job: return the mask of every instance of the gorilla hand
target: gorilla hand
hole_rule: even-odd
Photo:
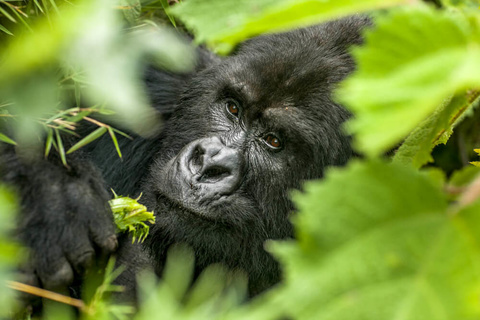
[[[22,242],[31,250],[31,255],[24,270],[26,281],[36,286],[38,279],[43,287],[51,289],[63,287],[71,283],[77,275],[81,275],[91,264],[97,254],[108,254],[114,251],[117,246],[112,214],[108,206],[108,194],[103,185],[103,180],[92,165],[83,159],[69,159],[69,168],[46,160],[42,160],[27,164],[22,163],[13,152],[4,152],[1,161],[4,170],[0,178],[18,189],[22,206],[19,218],[17,234]]]

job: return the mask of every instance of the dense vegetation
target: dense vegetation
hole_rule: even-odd
[[[189,290],[192,263],[189,248],[179,248],[171,253],[163,281],[156,285],[149,274],[141,275],[142,301],[135,319],[279,319],[287,317],[295,319],[479,319],[480,312],[480,179],[476,149],[480,148],[480,13],[478,0],[415,1],[407,0],[326,1],[304,0],[187,0],[170,6],[167,1],[135,0],[28,0],[22,1],[0,0],[0,143],[16,144],[19,149],[44,148],[46,153],[58,152],[68,166],[64,155],[76,149],[64,150],[60,132],[75,134],[75,123],[90,120],[89,114],[114,115],[119,122],[144,135],[149,121],[154,121],[140,83],[142,62],[149,61],[176,70],[186,70],[192,66],[191,48],[178,40],[171,27],[192,31],[198,43],[204,43],[221,54],[226,54],[241,40],[259,33],[284,30],[360,12],[369,12],[375,19],[375,27],[365,32],[365,45],[351,50],[359,68],[336,90],[336,97],[356,115],[346,125],[346,130],[353,134],[356,151],[362,156],[340,169],[330,169],[323,180],[306,184],[304,193],[292,193],[299,210],[294,216],[297,241],[266,243],[267,248],[281,261],[285,271],[285,282],[253,300],[242,304],[245,286],[241,279],[230,279],[218,265],[208,269]],[[12,299],[21,287],[15,281],[15,265],[24,258],[25,252],[11,237],[17,205],[15,195],[5,187],[0,186],[0,317],[10,317],[17,311]],[[111,285],[112,278],[122,270],[113,270],[110,262],[102,283],[86,301],[73,301],[83,318],[112,319],[131,316],[132,308],[109,301],[108,292],[119,289]],[[74,315],[70,306],[47,299],[44,318],[64,319]],[[80,141],[77,148],[107,133],[116,145],[117,129],[96,121],[96,132]],[[15,130],[10,136],[2,128],[13,123]],[[45,144],[39,142],[38,135],[47,137]]]

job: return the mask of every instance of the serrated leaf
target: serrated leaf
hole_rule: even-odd
[[[306,184],[305,193],[296,193],[294,199],[300,212],[294,220],[299,242],[279,242],[269,246],[285,267],[286,287],[278,289],[274,310],[279,315],[299,319],[383,320],[388,319],[414,320],[477,319],[480,315],[480,305],[477,300],[480,290],[480,202],[459,212],[451,210],[441,189],[426,175],[398,164],[387,164],[379,162],[353,162],[345,169],[336,169],[328,172],[325,181]]]
[[[252,36],[269,31],[279,31],[294,27],[310,25],[338,17],[378,8],[391,6],[409,2],[400,0],[390,0],[386,1],[376,0],[357,1],[345,0],[327,0],[323,1],[309,0],[266,0],[262,1],[242,0],[215,0],[211,1],[189,0],[176,5],[169,10],[191,29],[195,31],[197,42],[204,42],[216,48],[217,52],[228,53],[238,42]]]
[[[478,106],[478,92],[468,91],[457,95],[438,108],[426,119],[412,131],[402,144],[395,154],[393,160],[405,164],[412,164],[416,169],[433,160],[431,156],[431,152],[435,146],[441,143],[445,144],[448,140],[457,124],[467,115],[472,113],[474,108]]]
[[[337,93],[338,99],[354,112],[355,118],[347,123],[348,132],[353,133],[355,137],[354,143],[357,149],[369,156],[374,156],[386,151],[399,142],[421,122],[430,115],[443,100],[454,93],[473,87],[480,86],[480,75],[477,71],[480,67],[480,42],[479,21],[467,13],[439,11],[426,7],[421,6],[403,8],[379,17],[376,21],[376,28],[365,33],[365,45],[354,49],[353,53],[358,65],[357,71],[341,85],[341,89]]]
[[[107,128],[102,126],[98,128],[89,134],[79,141],[74,145],[67,151],[67,154],[69,154],[92,142],[100,137],[106,132],[107,132]]]
[[[155,222],[155,217],[153,212],[149,212],[146,207],[138,202],[139,198],[133,199],[128,197],[118,196],[113,192],[115,196],[109,203],[114,217],[114,221],[117,227],[117,232],[129,232],[132,237],[132,244],[137,238],[139,242],[143,242],[149,234],[149,226],[145,223],[154,224]]]

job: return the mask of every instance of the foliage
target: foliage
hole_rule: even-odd
[[[12,191],[8,189],[4,186],[0,184],[0,318],[6,317],[14,304],[14,293],[12,289],[6,286],[7,281],[13,279],[15,266],[19,263],[24,252],[10,237],[11,233],[10,233],[15,225],[15,220],[14,220],[17,207],[16,198]]]
[[[218,266],[212,266],[192,284],[193,254],[188,248],[176,247],[169,255],[164,277],[157,286],[149,273],[140,277],[142,297],[135,319],[335,319],[476,319],[480,317],[479,287],[480,244],[480,177],[476,158],[465,161],[466,167],[448,177],[445,169],[434,162],[425,170],[439,144],[446,144],[463,124],[479,116],[480,68],[480,12],[477,0],[444,0],[439,10],[418,1],[359,1],[185,0],[168,9],[167,1],[124,0],[120,1],[32,1],[0,1],[0,41],[6,41],[0,59],[0,141],[31,147],[39,132],[46,131],[46,156],[54,147],[63,157],[108,132],[114,144],[119,130],[97,121],[95,115],[108,116],[114,111],[122,126],[143,134],[142,129],[149,127],[150,111],[140,84],[141,61],[146,56],[163,66],[184,70],[191,65],[192,57],[183,53],[189,49],[159,25],[172,20],[179,28],[183,22],[197,40],[225,54],[240,41],[253,35],[306,25],[358,12],[368,12],[374,17],[375,25],[365,32],[365,44],[351,50],[359,68],[340,85],[334,96],[355,114],[345,127],[353,136],[356,151],[368,157],[350,162],[345,168],[329,170],[323,180],[307,183],[304,192],[292,194],[298,209],[293,219],[297,236],[295,241],[267,243],[267,247],[279,260],[285,271],[285,282],[245,303],[245,283],[242,274],[232,274]],[[11,265],[22,252],[9,241],[6,230],[12,226],[13,199],[10,192],[0,188],[0,283],[12,278]],[[132,199],[117,197],[111,202],[120,230],[132,230],[140,240],[146,236],[144,222],[153,216]],[[105,280],[81,314],[90,319],[123,318],[130,308],[110,303],[105,294],[116,273],[110,264]],[[79,139],[76,145],[63,146],[65,134],[78,134],[74,129],[79,121],[86,121],[98,127],[93,133]],[[0,317],[10,311],[11,291],[0,284]],[[395,154],[390,162],[384,159],[393,149]],[[135,118],[139,122],[123,122]],[[478,134],[471,141],[480,141]]]
[[[216,0],[212,1],[190,0],[181,3],[171,9],[172,14],[178,16],[190,28],[195,31],[197,42],[205,42],[214,48],[219,53],[228,53],[239,42],[248,37],[268,31],[279,31],[320,22],[329,19],[370,10],[377,8],[387,7],[409,2],[404,0],[369,0],[365,1],[335,0],[320,1],[310,0],[273,0],[253,1],[247,0],[231,1]]]
[[[89,112],[114,113],[113,119],[122,126],[143,135],[150,135],[159,127],[158,116],[149,106],[141,81],[145,58],[176,71],[188,70],[192,65],[193,58],[189,45],[179,40],[173,33],[151,24],[147,25],[146,21],[129,26],[121,18],[122,11],[128,11],[133,21],[136,6],[114,11],[116,0],[93,1],[86,0],[73,3],[63,2],[57,6],[55,1],[49,0],[53,5],[34,6],[38,11],[49,12],[46,19],[24,19],[27,30],[20,28],[11,32],[18,35],[10,39],[0,54],[0,106],[0,118],[16,119],[8,135],[4,128],[10,123],[0,123],[1,141],[15,142],[24,150],[38,149],[38,139],[31,139],[42,131],[42,126],[38,125],[38,119],[48,118],[42,123],[48,137],[54,137],[54,146],[66,164],[63,136],[59,132],[74,134],[72,123],[84,120]],[[108,131],[120,155],[115,136],[116,129],[100,124],[96,135],[88,137],[89,141]],[[79,111],[65,110],[56,111],[75,104]],[[9,1],[8,6],[17,5],[19,11],[22,1]],[[52,145],[50,138],[45,148],[47,155]],[[29,1],[26,8],[32,4],[38,1]],[[52,126],[51,121],[56,121],[56,126]],[[140,18],[140,11],[134,17]],[[7,2],[2,1],[0,8]]]
[[[141,198],[141,194],[136,200],[128,197],[119,196],[114,193],[114,198],[109,201],[110,206],[114,216],[114,221],[117,227],[117,232],[129,232],[132,237],[132,244],[138,237],[138,242],[143,242],[149,233],[149,227],[146,223],[155,224],[155,217],[153,212],[149,212],[145,206],[137,202]]]
[[[441,130],[448,131],[453,124],[449,121],[471,110],[471,100],[466,105],[453,98],[452,105],[444,101],[454,94],[459,94],[480,85],[480,78],[475,70],[479,68],[480,40],[480,21],[477,13],[469,11],[440,11],[424,6],[412,6],[378,15],[375,28],[365,33],[365,45],[352,51],[359,66],[354,75],[344,82],[338,96],[355,114],[355,119],[348,123],[348,131],[355,134],[355,144],[359,150],[370,156],[376,156],[395,146],[424,119],[433,117],[423,130],[434,131],[420,134],[421,138],[412,136],[410,142],[413,146],[405,146],[401,154],[402,162],[415,161],[417,167],[429,160],[428,155],[416,153],[420,151],[411,150],[418,144],[428,153],[428,145],[438,143],[437,135],[441,134]],[[439,105],[443,110],[434,112]],[[419,139],[427,140],[422,143]]]
[[[474,161],[470,162],[470,163],[478,167],[480,167],[480,162],[478,161]],[[480,149],[475,149],[474,151],[480,156]]]
[[[278,308],[282,308],[283,313],[298,318],[337,319],[476,319],[480,313],[480,307],[476,299],[479,293],[479,275],[474,266],[480,262],[478,242],[480,201],[469,205],[448,205],[446,196],[431,178],[408,167],[377,162],[354,162],[345,170],[332,170],[324,183],[306,185],[307,193],[294,195],[301,212],[295,220],[298,231],[298,242],[272,245],[272,249],[286,266],[287,274],[285,289],[281,289]],[[290,299],[294,293],[297,298],[293,304]],[[346,199],[345,194],[352,195]]]

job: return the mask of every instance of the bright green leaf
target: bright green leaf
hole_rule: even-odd
[[[419,6],[399,9],[379,17],[376,21],[376,28],[365,33],[365,45],[352,51],[358,65],[357,71],[344,82],[337,94],[339,100],[354,112],[355,118],[347,123],[347,130],[355,135],[355,145],[358,150],[370,156],[380,155],[399,142],[423,120],[428,117],[443,100],[454,93],[473,87],[480,86],[480,75],[477,71],[480,67],[480,41],[479,20],[464,13],[454,13],[435,10],[428,7]]]
[[[155,224],[155,217],[153,213],[148,211],[146,207],[137,201],[141,198],[133,199],[128,197],[118,196],[114,193],[115,197],[109,201],[110,206],[113,213],[114,219],[118,232],[129,232],[132,236],[132,244],[137,238],[139,242],[143,242],[149,233],[149,225],[146,223]]]
[[[13,36],[13,32],[12,34],[7,28],[0,24],[0,31],[2,31],[9,35]]]
[[[16,142],[4,134],[0,133],[0,141],[2,141],[9,144],[16,145]]]
[[[47,158],[51,150],[53,143],[53,130],[50,128],[48,128],[47,136],[45,146],[45,150],[44,154],[45,158]]]
[[[23,254],[25,253],[18,244],[14,243],[9,235],[15,227],[15,216],[17,209],[17,200],[14,194],[4,186],[0,184],[0,284],[0,317],[7,319],[7,318],[11,318],[14,305],[15,307],[14,292],[6,286],[7,281],[14,280],[14,275],[17,264],[19,263]]]
[[[67,151],[67,155],[75,151],[88,144],[102,136],[103,134],[107,132],[107,128],[102,126],[98,128],[89,134],[79,141],[74,145]]]
[[[122,158],[122,154],[116,137],[114,131],[111,127],[108,127],[108,131],[111,138],[114,144],[116,150],[119,157]]]
[[[56,143],[57,149],[60,155],[63,165],[67,166],[66,156],[65,151],[63,144],[63,142],[59,130],[55,129],[56,139]]]
[[[279,242],[271,246],[272,250],[280,259],[285,268],[286,285],[279,289],[273,308],[275,314],[300,319],[384,320],[389,319],[418,320],[477,319],[480,315],[480,305],[477,300],[480,290],[480,203],[459,212],[452,210],[440,188],[426,175],[404,166],[377,162],[360,163],[356,161],[346,168],[331,170],[324,181],[307,183],[304,193],[295,193],[294,199],[300,211],[294,220],[299,242]]]
[[[240,41],[252,36],[268,31],[281,31],[290,28],[315,24],[326,20],[361,12],[410,2],[401,0],[369,0],[363,1],[341,0],[327,0],[323,1],[313,0],[267,0],[263,1],[241,0],[215,0],[211,1],[189,0],[176,5],[170,9],[172,13],[184,22],[190,29],[195,31],[196,41],[203,42],[216,47],[218,52],[227,53]]]
[[[445,144],[450,137],[456,125],[467,115],[471,115],[474,108],[478,106],[478,92],[467,91],[469,92],[457,95],[438,108],[426,119],[410,133],[396,153],[395,152],[394,160],[404,164],[411,164],[415,167],[418,168],[427,163],[432,161],[431,152],[435,146],[441,143]]]

